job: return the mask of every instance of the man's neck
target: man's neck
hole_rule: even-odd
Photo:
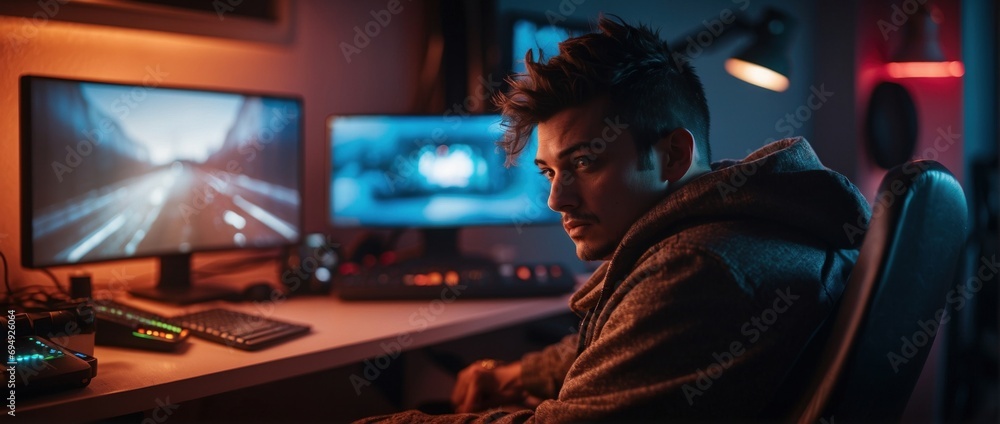
[[[667,192],[669,194],[681,188],[689,182],[694,180],[701,176],[711,172],[709,168],[692,164],[692,165],[681,179],[674,182],[670,183]]]

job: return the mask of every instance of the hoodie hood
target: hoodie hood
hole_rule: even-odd
[[[749,219],[773,222],[822,239],[833,249],[857,249],[861,244],[860,238],[852,237],[849,228],[866,228],[870,213],[868,203],[855,186],[844,176],[824,167],[807,141],[800,137],[772,142],[739,161],[725,161],[714,163],[711,171],[691,181],[665,197],[661,202],[635,223],[625,235],[618,249],[643,249],[684,228],[698,223]]]

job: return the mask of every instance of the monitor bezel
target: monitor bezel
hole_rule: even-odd
[[[449,118],[445,113],[395,113],[360,112],[356,113],[336,113],[328,115],[325,121],[325,142],[327,150],[325,155],[327,192],[326,207],[327,212],[325,219],[330,228],[346,230],[369,229],[383,230],[390,229],[416,229],[441,230],[455,228],[495,228],[531,226],[530,227],[561,224],[561,218],[548,222],[529,221],[522,223],[514,221],[503,223],[475,223],[456,225],[394,225],[372,224],[347,225],[339,224],[334,221],[333,204],[333,188],[332,184],[333,168],[333,141],[332,124],[335,119],[343,117],[396,117],[400,118],[411,117],[419,118],[424,117]],[[455,115],[462,119],[485,116],[502,116],[495,113],[468,113],[464,115]],[[546,204],[544,208],[559,217],[559,213],[551,210]]]
[[[500,18],[500,25],[498,25],[498,46],[500,54],[500,72],[512,78],[518,75],[514,69],[515,62],[522,61],[526,52],[513,52],[514,23],[522,20],[532,22],[540,26],[551,25],[581,31],[585,33],[593,33],[597,31],[596,24],[585,20],[576,19],[571,17],[563,16],[564,20],[553,23],[545,14],[523,11],[510,11],[502,14]],[[546,61],[559,52],[547,52],[544,58]],[[505,92],[510,87],[506,77],[502,88]],[[514,59],[515,53],[520,55],[518,59]],[[537,54],[533,59],[540,60]]]
[[[251,90],[216,88],[192,85],[157,84],[156,88],[212,93],[232,94],[246,96],[267,97],[295,101],[299,108],[300,116],[298,120],[297,188],[299,201],[298,213],[298,235],[294,241],[288,241],[268,246],[250,246],[246,247],[234,246],[203,248],[192,248],[189,252],[172,251],[150,252],[139,255],[90,259],[71,263],[57,262],[36,262],[34,252],[33,214],[31,128],[31,82],[42,80],[51,80],[67,82],[105,84],[132,88],[148,86],[141,81],[127,82],[77,78],[35,74],[21,74],[19,78],[19,125],[20,189],[21,263],[24,268],[36,269],[71,266],[136,259],[153,259],[171,256],[230,251],[254,251],[289,247],[301,243],[305,229],[305,207],[304,203],[305,169],[305,156],[304,152],[306,145],[305,122],[305,103],[302,95]]]

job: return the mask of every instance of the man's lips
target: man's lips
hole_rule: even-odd
[[[569,234],[571,238],[577,236],[588,226],[593,224],[595,222],[591,221],[574,219],[566,220],[563,224],[565,231]]]

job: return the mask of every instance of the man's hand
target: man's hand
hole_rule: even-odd
[[[482,360],[474,363],[463,370],[458,375],[457,380],[451,399],[457,413],[479,412],[494,407],[508,404],[523,403],[526,399],[521,380],[521,362],[516,362],[504,365],[498,365],[494,360]]]

